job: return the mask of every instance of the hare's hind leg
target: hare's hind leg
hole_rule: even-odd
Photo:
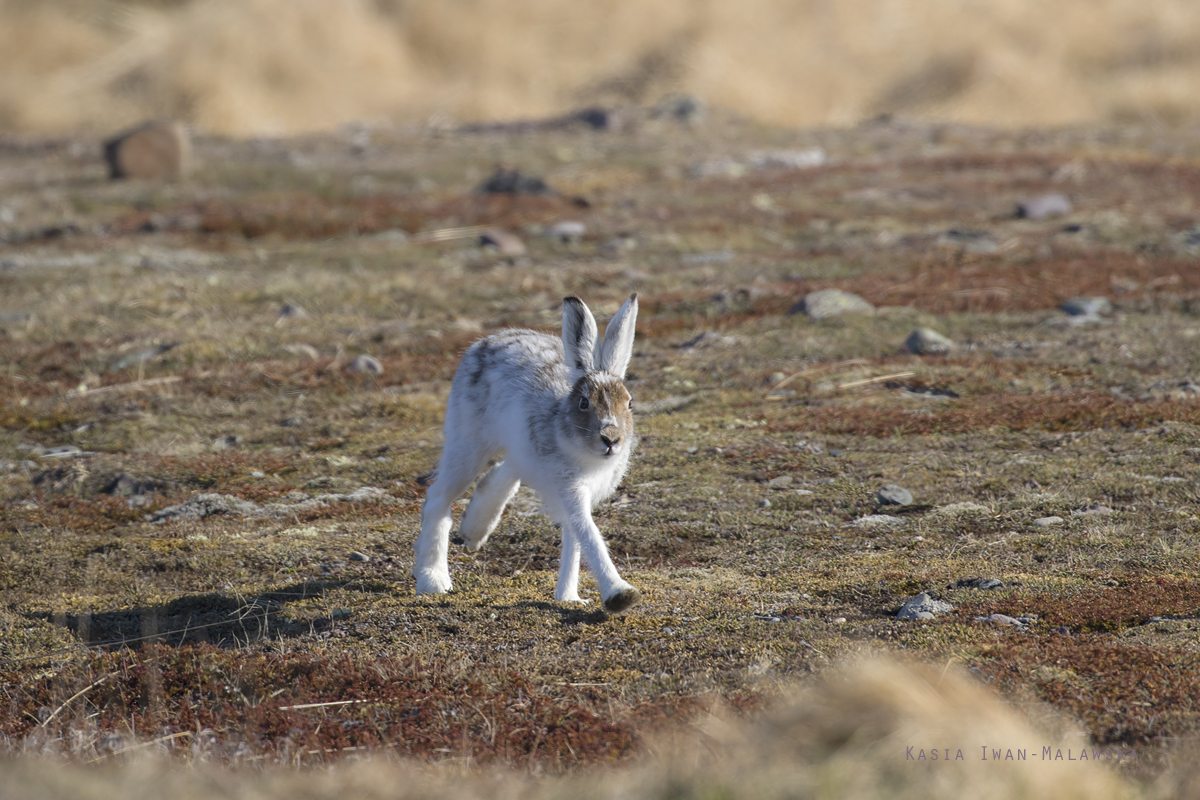
[[[520,483],[509,461],[503,461],[494,467],[477,482],[476,489],[460,524],[459,534],[468,551],[473,552],[478,551],[485,543],[497,525],[507,504],[519,488]]]
[[[417,594],[438,594],[450,591],[452,587],[448,564],[449,534],[452,526],[451,507],[454,501],[463,494],[484,465],[489,454],[480,454],[472,444],[461,439],[447,441],[432,484],[427,491],[422,513],[422,527],[416,543],[414,570]]]

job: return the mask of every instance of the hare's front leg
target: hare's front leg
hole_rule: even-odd
[[[597,581],[605,610],[615,613],[629,608],[640,599],[640,592],[620,577],[610,556],[606,545],[591,513],[590,498],[575,495],[564,498],[564,561],[567,554],[568,540],[572,539],[576,542],[584,560]],[[568,567],[565,563],[560,572],[560,580]]]
[[[578,539],[573,535],[571,526],[567,524],[562,524],[562,550],[559,576],[555,594],[555,600],[563,602],[585,602],[578,593],[578,588],[580,565],[580,549]]]

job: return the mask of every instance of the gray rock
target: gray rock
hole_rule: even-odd
[[[382,375],[384,371],[383,366],[379,360],[372,356],[364,354],[360,354],[348,365],[348,369],[352,372],[359,373],[365,373],[375,375]]]
[[[78,457],[91,454],[74,445],[62,445],[46,448],[37,453],[41,459],[70,458]]]
[[[854,520],[847,524],[852,527],[869,528],[898,527],[906,524],[906,520],[896,516],[872,514],[873,515],[865,515]]]
[[[302,307],[294,303],[286,303],[279,309],[279,316],[282,318],[305,319],[310,317],[309,313]]]
[[[545,232],[545,236],[565,244],[579,244],[586,234],[586,226],[583,222],[575,221],[561,221],[549,227]]]
[[[772,505],[769,499],[764,498],[759,501],[757,505],[761,508],[768,508]]]
[[[928,593],[922,592],[904,603],[895,617],[899,620],[932,619],[937,614],[950,612],[954,610],[954,606],[950,603],[932,598]],[[926,613],[930,616],[920,616]]]
[[[812,292],[806,295],[803,300],[791,309],[791,313],[802,313],[815,320],[820,320],[848,313],[868,313],[874,311],[874,306],[857,295],[839,290],[830,289]]]
[[[121,497],[141,496],[156,489],[155,484],[148,480],[137,478],[128,474],[122,473],[113,479],[102,491],[103,493]]]
[[[104,144],[104,155],[112,179],[176,180],[186,175],[190,166],[191,144],[187,129],[182,124],[173,122],[151,122],[117,136]]]
[[[198,494],[181,504],[162,509],[150,515],[149,522],[162,522],[170,520],[203,520],[215,515],[230,514],[245,516],[254,514],[259,508],[254,503],[232,496],[213,493]]]
[[[1094,297],[1076,297],[1065,302],[1060,306],[1061,310],[1072,316],[1087,316],[1092,317],[1110,313],[1114,310],[1110,301],[1104,297],[1096,296]]]
[[[1002,588],[1004,583],[996,579],[972,578],[970,579],[961,579],[956,582],[955,588],[965,588],[983,590],[990,590]]]
[[[353,562],[367,562],[371,561],[370,556],[360,551],[353,551],[349,554],[348,559]]]
[[[1019,218],[1040,219],[1069,214],[1073,211],[1072,205],[1068,198],[1064,195],[1056,193],[1051,193],[1020,202],[1015,209],[1015,216]]]
[[[1056,516],[1049,516],[1034,520],[1034,524],[1039,527],[1051,527],[1060,524],[1064,521],[1062,517]]]
[[[243,440],[240,435],[225,435],[217,437],[212,441],[211,448],[218,451],[237,447]]]
[[[877,502],[879,506],[891,505],[908,506],[913,502],[913,496],[909,491],[900,486],[893,484],[886,484],[879,489],[875,496]]]
[[[767,481],[767,486],[774,489],[786,489],[792,484],[793,480],[792,475],[782,475]]]
[[[937,246],[948,248],[956,248],[966,253],[975,254],[990,254],[999,251],[999,246],[986,232],[970,229],[951,229],[939,235],[936,241]]]
[[[493,247],[503,255],[513,257],[526,255],[526,248],[521,239],[514,234],[502,230],[494,229],[485,232],[480,236],[479,244],[484,247]]]
[[[753,152],[748,155],[746,160],[754,169],[780,169],[797,170],[810,168],[823,165],[828,161],[826,152],[820,148],[806,148],[808,149],[761,151]]]
[[[1006,615],[998,613],[994,613],[987,616],[981,616],[975,617],[975,621],[980,622],[986,622],[994,624],[1011,626],[1016,627],[1024,627],[1024,624],[1019,619]]]
[[[954,342],[938,332],[928,328],[918,328],[912,332],[905,342],[906,349],[911,353],[921,355],[943,355],[949,352],[954,346]]]
[[[706,106],[703,100],[692,95],[680,93],[667,95],[660,99],[651,110],[651,117],[656,118],[669,118],[689,126],[702,122],[706,114]]]
[[[519,170],[501,167],[474,191],[480,194],[512,194],[543,195],[556,193],[540,177],[522,174]]]

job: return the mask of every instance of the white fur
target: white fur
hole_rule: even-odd
[[[486,468],[489,461],[502,454],[504,460],[479,480],[459,530],[468,551],[480,549],[496,526],[507,503],[523,482],[541,495],[546,513],[562,526],[562,555],[555,599],[579,602],[578,584],[581,559],[595,575],[603,600],[621,608],[635,601],[638,592],[620,577],[592,516],[592,508],[615,490],[625,473],[636,440],[627,408],[608,421],[621,424],[622,437],[609,455],[596,437],[580,432],[570,417],[573,386],[585,376],[606,386],[619,386],[632,355],[637,309],[636,294],[624,303],[599,340],[595,319],[583,303],[572,297],[564,300],[562,339],[526,330],[506,330],[477,342],[466,352],[456,374],[448,401],[443,455],[425,499],[414,569],[418,594],[448,592],[452,587],[448,564],[451,505]]]

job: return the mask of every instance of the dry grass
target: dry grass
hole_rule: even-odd
[[[162,114],[181,117],[211,132],[258,135],[324,129],[347,122],[503,119],[549,115],[589,102],[646,103],[669,91],[686,91],[758,120],[787,125],[846,125],[885,112],[1010,125],[1139,120],[1172,123],[1196,120],[1198,12],[1189,0],[1087,2],[978,4],[956,0],[903,3],[863,0],[827,6],[763,0],[737,6],[658,0],[651,4],[612,0],[583,7],[560,0],[476,0],[463,4],[351,0],[199,0],[165,3],[119,0],[83,6],[63,0],[33,5],[12,0],[0,5],[0,51],[6,54],[0,86],[0,128],[24,131],[108,130]]]

